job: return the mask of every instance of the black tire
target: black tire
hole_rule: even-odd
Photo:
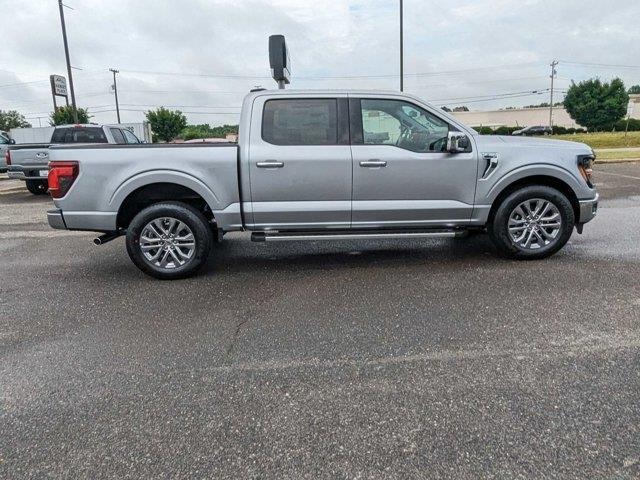
[[[179,202],[165,202],[152,205],[139,212],[133,219],[127,228],[126,243],[127,251],[134,264],[145,273],[159,279],[176,279],[188,277],[196,273],[206,262],[213,243],[213,238],[208,221],[201,212],[187,204]],[[195,246],[191,257],[183,265],[167,268],[155,265],[145,257],[140,245],[140,237],[144,228],[152,221],[164,217],[176,219],[185,224],[193,234]]]
[[[26,180],[26,186],[29,192],[35,195],[41,195],[47,193],[48,189],[48,180]]]
[[[553,188],[545,186],[528,186],[515,191],[505,198],[498,207],[488,227],[488,232],[499,253],[509,258],[529,260],[546,258],[554,254],[564,246],[571,236],[575,225],[575,214],[571,203],[564,194]],[[561,224],[555,239],[548,244],[535,249],[527,249],[517,244],[512,238],[509,232],[509,219],[511,214],[521,203],[533,199],[541,199],[551,202],[557,209],[560,215]]]

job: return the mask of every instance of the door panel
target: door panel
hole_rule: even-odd
[[[253,112],[262,112],[266,102],[290,102],[266,106],[264,127],[262,114],[253,115],[251,125],[251,139],[249,167],[251,194],[252,229],[304,229],[349,228],[351,218],[351,188],[352,178],[351,151],[348,141],[347,107],[346,100],[332,97],[310,99],[287,96],[286,99],[257,99]],[[338,122],[338,116],[344,117]],[[319,143],[313,145],[303,143]]]
[[[448,131],[449,125],[420,107],[399,105],[399,101],[391,100],[397,104],[385,105],[382,98],[368,104],[362,101],[362,112],[352,110],[352,122],[354,113],[360,118],[365,118],[361,136],[356,132],[354,139],[362,143],[352,145],[353,167],[353,190],[352,227],[406,227],[463,225],[469,223],[473,208],[477,170],[477,157],[474,151],[452,154],[442,151],[442,138]],[[414,109],[420,113],[408,114]],[[425,151],[413,151],[409,149],[422,149]]]
[[[453,155],[446,153],[415,153],[394,146],[378,145],[353,145],[352,149],[353,159],[353,204],[352,227],[403,226],[419,226],[461,224],[469,221],[472,213],[475,190],[476,174],[476,161],[474,153],[462,153]],[[366,167],[359,164],[373,160],[387,162],[385,167]]]

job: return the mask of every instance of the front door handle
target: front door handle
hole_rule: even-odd
[[[374,168],[379,168],[388,166],[386,161],[374,160],[370,160],[368,161],[360,161],[359,164],[361,167]]]
[[[265,161],[257,162],[256,165],[259,168],[281,168],[284,166],[284,162],[269,160],[271,161]]]

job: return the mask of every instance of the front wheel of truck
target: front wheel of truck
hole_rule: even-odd
[[[517,190],[506,197],[498,207],[488,227],[489,235],[501,254],[507,257],[518,259],[541,259],[551,256],[563,247],[569,239],[575,225],[575,214],[570,201],[564,194],[553,188],[545,186],[528,186]]]
[[[149,206],[138,213],[127,227],[126,243],[128,254],[135,265],[149,275],[159,279],[175,279],[189,277],[201,269],[206,262],[212,245],[213,239],[209,223],[202,213],[189,205],[179,202],[167,202]]]
[[[46,193],[48,189],[48,180],[26,180],[26,186],[29,192],[35,195],[41,195]]]

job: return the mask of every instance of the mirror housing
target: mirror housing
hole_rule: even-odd
[[[16,144],[15,139],[11,139],[13,138],[9,139],[9,144]]]
[[[449,131],[447,138],[447,144],[446,148],[447,152],[454,154],[459,153],[467,152],[470,146],[470,140],[464,133],[457,131]]]

